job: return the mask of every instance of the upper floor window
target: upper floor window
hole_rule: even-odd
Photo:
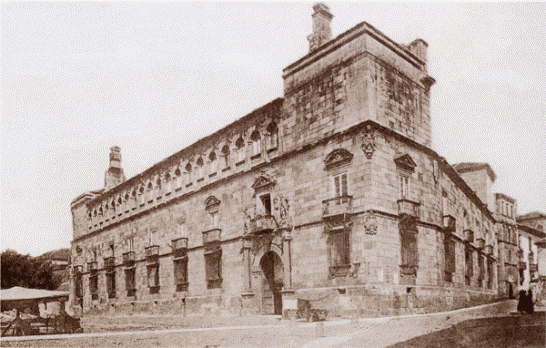
[[[216,154],[214,151],[210,151],[212,152],[209,155],[209,175],[213,175],[216,174],[217,170],[217,159]]]
[[[272,215],[272,210],[271,197],[270,193],[263,193],[265,194],[258,195],[257,198],[257,205],[259,214],[264,216],[268,216]]]
[[[176,187],[174,188],[176,189],[180,188],[182,183],[181,180],[181,172],[179,168],[177,168],[174,172],[174,179]]]
[[[223,166],[223,168],[227,168],[231,165],[229,165],[229,161],[230,151],[228,146],[226,144],[222,149]]]
[[[278,130],[277,126],[275,122],[271,122],[268,126],[267,128],[266,145],[268,150],[270,149],[274,149],[278,147]]]
[[[252,145],[252,155],[255,156],[260,155],[261,153],[261,139],[260,134],[258,131],[254,131],[251,135]]]
[[[237,163],[240,164],[240,162],[244,161],[245,159],[245,146],[244,141],[241,137],[236,141],[235,145],[237,150]]]
[[[400,195],[401,199],[407,199],[409,198],[410,188],[410,179],[409,175],[405,175],[401,174],[399,178],[399,185]]]
[[[187,184],[191,184],[192,180],[192,169],[193,169],[191,164],[189,163],[188,163],[185,168],[185,171],[187,180]]]
[[[343,197],[348,196],[348,186],[347,173],[345,172],[346,173],[341,173],[333,176],[332,179],[333,191],[334,197]]]
[[[171,177],[169,173],[167,173],[164,178],[165,183],[164,188],[165,193],[170,193],[172,189],[172,182]]]
[[[447,193],[446,191],[442,191],[442,214],[444,215],[448,215],[447,206],[447,199],[448,201]]]
[[[203,170],[204,162],[202,158],[200,157],[199,157],[196,162],[196,173],[197,179],[199,179],[203,177]]]

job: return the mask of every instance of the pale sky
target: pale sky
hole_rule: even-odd
[[[307,36],[311,33],[312,3],[111,3],[71,2],[67,3],[2,3],[1,54],[1,249],[11,248],[21,253],[35,255],[60,247],[69,247],[72,236],[70,202],[83,192],[103,187],[111,145],[121,146],[123,168],[128,179],[172,154],[278,97],[282,97],[282,69],[308,52]],[[396,41],[404,44],[421,37],[428,43],[428,72],[437,80],[431,91],[433,148],[451,164],[464,161],[489,162],[498,177],[493,190],[517,198],[519,214],[537,210],[546,212],[546,57],[545,3],[448,4],[444,3],[351,3],[327,2],[333,14],[332,30],[335,37],[364,20]]]

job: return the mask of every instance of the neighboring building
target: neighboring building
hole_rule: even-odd
[[[522,254],[523,260],[526,264],[525,275],[529,278],[525,278],[531,280],[539,279],[546,282],[546,214],[539,212],[532,212],[517,217],[518,227],[520,235],[520,245],[523,252]]]
[[[333,17],[325,4],[315,4],[309,53],[283,70],[284,98],[275,100],[125,181],[119,148],[112,147],[104,189],[83,194],[72,202],[73,225],[71,301],[85,310],[162,311],[205,313],[290,313],[296,310],[298,299],[309,300],[313,307],[341,314],[384,315],[444,310],[492,301],[498,297],[498,270],[506,273],[504,266],[498,265],[497,221],[488,206],[496,202],[489,188],[496,177],[490,168],[469,183],[448,163],[431,148],[430,89],[435,80],[427,74],[427,44],[419,38],[406,46],[396,43],[367,23],[361,23],[332,40],[329,20]],[[472,181],[484,180],[485,190],[474,190]]]
[[[60,284],[57,290],[62,291],[68,291],[69,286],[70,274],[69,266],[70,262],[70,249],[66,248],[61,248],[63,249],[59,249],[47,252],[38,257],[42,258],[40,259],[49,260],[51,263],[54,277],[59,280]]]
[[[497,232],[499,259],[499,280],[500,278],[499,289],[500,293],[507,295],[511,298],[514,298],[517,292],[517,288],[521,281],[518,270],[520,255],[520,250],[518,244],[518,230],[516,221],[517,211],[516,200],[504,194],[496,193],[495,195],[496,209],[495,216],[497,223]]]

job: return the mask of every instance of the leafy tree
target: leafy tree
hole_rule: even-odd
[[[39,257],[34,258],[29,255],[22,255],[13,250],[7,249],[1,253],[1,289],[9,288],[16,286],[31,288],[54,290],[60,285],[60,279],[54,276],[53,269],[50,261]]]

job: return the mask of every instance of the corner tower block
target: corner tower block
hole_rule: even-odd
[[[109,163],[109,167],[105,174],[105,190],[107,191],[112,188],[120,184],[125,181],[125,177],[121,165],[121,151],[118,146],[114,146],[110,148]]]
[[[331,40],[332,36],[331,28],[330,23],[333,17],[327,5],[323,3],[316,3],[313,7],[314,12],[312,16],[313,20],[313,33],[308,36],[310,52],[315,50],[321,46],[325,43]]]

